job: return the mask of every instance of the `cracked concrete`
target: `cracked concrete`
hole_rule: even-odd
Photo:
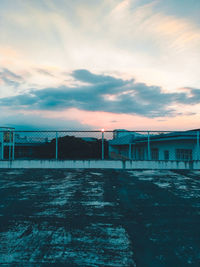
[[[0,173],[0,263],[15,266],[19,264],[23,266],[42,266],[52,264],[59,266],[142,266],[146,267],[177,266],[200,266],[200,206],[199,202],[200,194],[200,171],[176,171],[160,170],[148,171],[99,170],[29,169],[2,169]]]

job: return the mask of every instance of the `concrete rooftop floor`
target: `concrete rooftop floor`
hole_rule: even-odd
[[[53,263],[57,266],[140,266],[145,267],[182,266],[200,266],[200,171],[149,171],[95,170],[17,169],[0,169],[0,264],[6,264],[14,266],[48,266]]]

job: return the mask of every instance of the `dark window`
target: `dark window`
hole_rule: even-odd
[[[192,160],[192,150],[190,149],[176,149],[176,159],[179,160],[187,161]]]
[[[158,160],[159,158],[159,152],[158,148],[152,148],[151,151],[151,160]]]
[[[170,151],[166,150],[164,152],[164,160],[169,160],[169,152]]]

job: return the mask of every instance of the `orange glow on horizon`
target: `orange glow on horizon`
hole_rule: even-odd
[[[27,111],[23,110],[19,111],[25,115],[34,114],[45,118],[49,118],[58,120],[59,119],[64,122],[68,120],[73,121],[77,121],[83,125],[85,125],[85,128],[93,128],[94,130],[99,129],[100,124],[105,126],[101,131],[118,129],[137,130],[184,130],[199,128],[200,115],[199,114],[191,116],[187,115],[183,116],[158,118],[148,118],[141,116],[137,115],[123,114],[119,114],[106,112],[94,111],[84,111],[73,108],[61,111],[50,111],[31,110]]]

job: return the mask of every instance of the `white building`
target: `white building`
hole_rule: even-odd
[[[140,133],[126,131],[126,135],[124,131],[122,135],[115,134],[112,140],[109,141],[109,157],[112,159],[117,159],[144,160],[170,160],[185,161],[198,160],[200,159],[199,138],[199,130],[191,131],[176,132],[156,134]],[[117,132],[117,130],[114,131]]]

